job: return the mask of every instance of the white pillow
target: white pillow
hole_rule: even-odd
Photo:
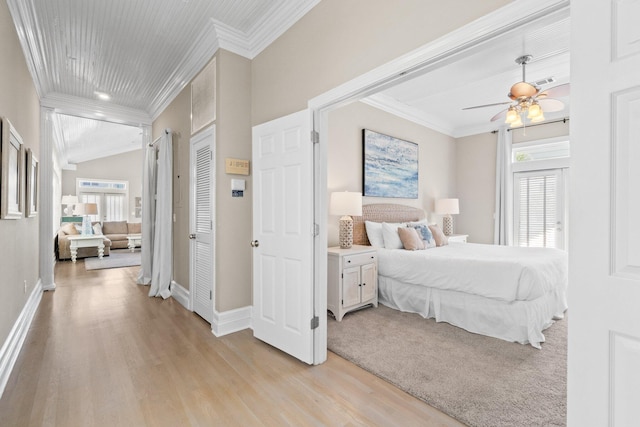
[[[384,248],[384,243],[382,231],[382,223],[380,223],[369,221],[365,221],[365,225],[367,236],[372,247]]]
[[[96,235],[103,235],[102,228],[100,223],[97,223],[93,225],[93,234]]]
[[[397,230],[400,227],[406,227],[406,223],[382,223],[382,233],[384,241],[384,248],[389,249],[403,249],[404,247]]]

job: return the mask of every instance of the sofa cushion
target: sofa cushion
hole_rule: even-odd
[[[141,223],[127,223],[128,230],[128,234],[141,234]]]
[[[74,224],[75,223],[66,223],[65,225],[61,227],[60,231],[64,232],[65,235],[75,235],[79,234]]]
[[[117,241],[128,241],[127,236],[127,234],[107,234],[107,236],[112,242]]]
[[[102,225],[102,231],[104,235],[120,234],[124,234],[124,235],[128,234],[127,221],[105,221]]]

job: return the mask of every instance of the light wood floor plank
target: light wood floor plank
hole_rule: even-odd
[[[56,266],[56,291],[45,293],[0,404],[0,425],[5,426],[282,426],[458,426],[462,424],[330,352],[327,362],[319,366],[309,366],[253,338],[250,329],[216,339],[207,323],[172,299],[165,300],[147,297],[148,288],[135,284],[138,267],[85,271],[83,263],[59,262]]]

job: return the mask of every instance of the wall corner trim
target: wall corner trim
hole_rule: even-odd
[[[252,306],[247,306],[240,308],[222,312],[214,310],[212,326],[212,332],[216,337],[220,337],[229,334],[245,329],[251,328]]]
[[[171,285],[171,296],[185,308],[190,311],[193,311],[190,305],[190,292],[178,283],[172,280]]]
[[[34,287],[27,301],[9,334],[0,351],[0,398],[1,398],[16,361],[27,335],[32,321],[37,310],[42,297],[43,291],[42,283],[40,278]]]

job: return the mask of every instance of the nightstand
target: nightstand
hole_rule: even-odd
[[[328,249],[328,259],[327,308],[334,316],[337,321],[341,321],[344,315],[348,312],[369,305],[378,306],[377,273],[377,254],[376,249],[370,246],[353,245],[351,249],[342,249],[338,247],[332,247]]]
[[[467,243],[468,234],[453,234],[448,236],[447,237],[449,242],[460,243]]]

